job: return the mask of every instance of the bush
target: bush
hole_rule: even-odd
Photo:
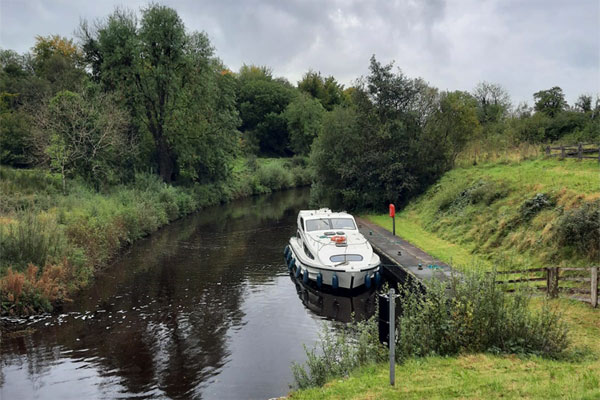
[[[600,201],[584,203],[581,207],[568,211],[559,219],[556,233],[559,244],[573,246],[578,250],[588,255],[589,259],[596,259],[600,254]]]
[[[341,327],[336,334],[323,325],[320,335],[320,348],[305,349],[307,356],[307,361],[304,366],[297,363],[292,363],[292,370],[297,387],[302,389],[314,386],[321,386],[334,377],[347,376],[354,369],[360,366],[383,361],[387,353],[386,349],[379,343],[376,322],[376,317],[372,317],[369,321],[361,322]]]
[[[554,207],[555,203],[549,196],[543,193],[538,193],[532,198],[528,199],[521,205],[519,214],[522,221],[528,221],[540,211],[545,208]]]
[[[414,357],[434,355],[452,355],[463,353],[484,352],[522,354],[533,354],[551,357],[558,357],[568,347],[567,328],[560,315],[553,311],[546,305],[539,312],[532,312],[529,306],[530,294],[523,292],[508,294],[495,284],[496,277],[494,273],[484,274],[472,273],[461,278],[454,277],[449,285],[436,281],[427,286],[427,293],[424,297],[415,287],[409,286],[401,287],[401,291],[403,313],[398,319],[397,356],[398,360]]]

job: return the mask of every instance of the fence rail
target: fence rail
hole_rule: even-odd
[[[496,280],[496,284],[502,285],[517,284],[528,282],[545,282],[545,285],[540,285],[534,286],[534,289],[546,292],[549,297],[555,298],[564,295],[564,297],[589,303],[594,308],[598,306],[599,290],[599,273],[600,267],[596,266],[590,267],[554,267],[536,268],[512,271],[498,271],[496,275],[504,275],[507,277],[502,280]],[[560,286],[560,281],[565,282],[587,283],[590,286],[584,287],[568,287]],[[525,276],[511,277],[511,275],[522,275],[526,274],[533,275],[535,272],[536,276],[523,277]],[[516,290],[515,288],[506,288],[507,291],[512,292]],[[573,294],[582,294],[588,296],[573,296]],[[587,272],[589,276],[581,276]],[[564,272],[570,272],[565,276]]]
[[[593,143],[580,143],[575,145],[565,145],[556,147],[546,146],[545,150],[546,156],[550,157],[569,158],[577,158],[578,160],[587,159],[597,159],[600,163],[600,145]],[[584,155],[587,154],[593,154],[598,153],[597,155]]]

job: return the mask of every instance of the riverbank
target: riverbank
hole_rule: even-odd
[[[495,267],[499,269],[528,268],[550,266],[588,266],[596,262],[600,254],[600,238],[598,232],[600,228],[600,192],[598,186],[598,163],[594,161],[539,159],[526,161],[491,163],[454,169],[446,173],[438,182],[396,214],[396,234],[457,269],[475,268],[489,270]],[[385,214],[371,214],[366,218],[391,231],[393,221]]]
[[[564,398],[571,399],[594,399],[600,397],[600,343],[597,339],[600,332],[600,310],[595,310],[586,305],[572,301],[559,299],[550,303],[562,311],[570,327],[573,345],[566,359],[553,360],[534,356],[527,357],[515,355],[501,356],[490,354],[467,354],[456,357],[428,357],[411,359],[396,367],[396,386],[389,386],[389,364],[369,365],[354,372],[348,377],[334,380],[321,387],[294,392],[289,395],[290,399],[306,400],[313,399],[423,399],[452,399],[456,398],[473,399],[519,399],[523,398],[538,399]]]
[[[445,174],[440,181],[396,215],[396,234],[433,256],[463,271],[555,265],[588,266],[598,261],[598,253],[595,225],[598,211],[597,163],[538,159],[520,162],[504,162],[457,168]],[[600,309],[591,309],[589,305],[564,299],[549,300],[550,306],[559,311],[569,328],[570,345],[563,356],[558,359],[516,355],[499,355],[483,353],[465,354],[454,357],[438,357],[411,358],[396,368],[396,387],[389,387],[388,364],[370,365],[354,371],[346,378],[333,379],[322,387],[292,392],[288,397],[293,399],[382,398],[435,398],[439,399],[462,398],[598,398],[600,391]],[[391,231],[392,221],[387,214],[371,214],[368,219]],[[534,299],[531,306],[538,310],[541,306],[542,299]],[[578,239],[569,241],[565,234]]]
[[[309,184],[311,179],[304,159],[239,159],[234,166],[230,179],[222,183],[185,186],[173,186],[162,183],[155,175],[137,174],[133,183],[109,188],[99,192],[79,181],[69,181],[66,194],[62,193],[61,177],[41,170],[22,170],[0,167],[0,191],[3,195],[0,204],[0,274],[1,314],[24,315],[53,310],[54,306],[66,301],[78,290],[88,285],[96,273],[125,247],[165,225],[197,210],[234,199]]]

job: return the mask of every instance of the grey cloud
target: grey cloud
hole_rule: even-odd
[[[598,71],[600,52],[599,3],[595,0],[566,1],[472,0],[453,1],[377,0],[369,1],[347,0],[295,0],[199,1],[165,0],[161,2],[177,9],[189,30],[206,30],[217,50],[217,54],[231,69],[238,69],[243,63],[268,65],[279,75],[284,76],[294,83],[310,68],[335,77],[346,85],[367,72],[369,58],[374,53],[383,63],[393,60],[409,76],[423,78],[441,89],[470,90],[481,80],[496,82],[509,89],[515,103],[524,100],[531,102],[533,92],[558,85],[563,88],[570,103],[581,93],[598,93],[600,84]],[[115,6],[123,3],[136,10],[145,5],[146,1],[0,0],[0,46],[25,52],[33,45],[35,35],[59,34],[71,37],[81,17],[93,20],[108,15]]]

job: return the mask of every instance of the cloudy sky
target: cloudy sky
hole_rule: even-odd
[[[582,93],[597,94],[600,90],[600,0],[455,0],[361,0],[254,0],[238,1],[164,0],[160,2],[176,9],[189,30],[202,30],[207,32],[220,58],[234,71],[244,63],[270,66],[278,76],[284,76],[294,83],[310,68],[326,75],[333,75],[346,85],[367,72],[368,62],[373,53],[382,62],[394,61],[408,76],[422,78],[441,89],[456,90],[471,90],[477,82],[484,80],[501,84],[510,92],[514,103],[525,101],[532,103],[532,93],[558,85],[562,87],[570,104]],[[118,5],[138,10],[148,1],[90,0],[0,0],[0,47],[26,52],[33,46],[35,35],[59,34],[71,38],[81,18],[92,20],[105,17]]]

